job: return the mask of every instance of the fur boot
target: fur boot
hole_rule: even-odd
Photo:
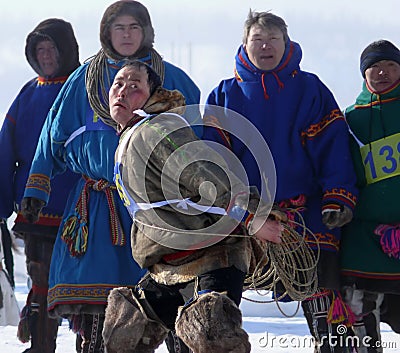
[[[113,289],[110,293],[106,310],[103,332],[104,343],[108,353],[152,353],[165,339],[168,331],[163,324],[157,321],[150,307],[146,304],[145,299],[133,290],[121,287]]]
[[[247,334],[242,328],[242,316],[240,310],[232,300],[225,295],[217,292],[212,292],[201,295],[190,304],[179,308],[176,324],[176,333],[184,342],[189,347],[196,353],[208,353],[213,352],[228,353],[249,353],[251,348]]]

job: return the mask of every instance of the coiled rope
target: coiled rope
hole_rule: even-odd
[[[267,242],[264,257],[260,258],[257,263],[253,272],[246,277],[244,285],[244,290],[255,290],[260,296],[266,296],[272,292],[274,296],[272,300],[254,300],[243,296],[243,299],[253,302],[260,303],[270,303],[275,301],[282,314],[288,317],[283,311],[278,302],[288,296],[291,300],[300,302],[314,295],[318,291],[317,270],[317,266],[320,254],[319,246],[316,250],[311,249],[306,240],[311,237],[315,238],[314,234],[306,227],[303,219],[298,211],[291,209],[287,211],[295,214],[300,221],[298,222],[291,220],[289,224],[282,223],[284,227],[282,238],[282,243],[278,244]],[[298,305],[296,312],[290,316],[296,315],[300,305]],[[300,229],[300,234],[295,228]]]
[[[111,80],[107,63],[107,58],[102,49],[93,57],[93,58],[90,62],[86,71],[85,80],[86,88],[90,105],[95,113],[102,119],[105,124],[116,127],[116,123],[111,119],[110,115],[108,97],[108,90],[111,85]]]
[[[284,228],[282,238],[282,243],[276,244],[271,242],[261,243],[264,247],[263,255],[257,259],[257,263],[253,272],[246,277],[243,290],[254,290],[261,295],[264,296],[273,291],[275,299],[263,301],[242,297],[246,300],[259,303],[270,303],[275,301],[283,314],[287,316],[279,306],[279,301],[288,295],[291,300],[300,302],[312,296],[316,293],[318,288],[317,273],[317,268],[320,252],[319,247],[313,251],[307,242],[307,238],[315,238],[314,234],[306,227],[303,218],[299,212],[293,209],[286,209],[286,211],[297,216],[300,221],[297,222],[292,219],[287,223],[282,223]],[[134,222],[150,228],[165,231],[164,228],[143,222],[136,218]],[[226,235],[210,233],[199,233],[199,235],[216,236],[226,237]],[[186,235],[187,231],[175,229],[172,231],[179,234]],[[235,234],[230,234],[229,237],[247,237],[247,235]],[[300,233],[295,229],[299,229]]]

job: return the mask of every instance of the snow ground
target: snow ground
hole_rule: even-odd
[[[253,353],[313,353],[312,343],[306,323],[301,310],[293,317],[285,317],[275,303],[261,304],[243,300],[241,306],[243,313],[243,325],[249,335]],[[16,288],[15,293],[20,309],[24,304],[28,290],[24,256],[22,246],[19,254],[15,254],[15,274]],[[12,326],[0,327],[0,353],[20,353],[30,346],[30,343],[23,344],[16,338],[17,326]],[[75,353],[75,335],[68,329],[68,323],[64,320],[59,330],[56,353]],[[382,344],[389,348],[384,348],[384,353],[391,353],[400,352],[400,336],[393,333],[388,325],[382,323]],[[283,303],[280,307],[285,314],[290,315],[296,312],[297,303]],[[254,292],[245,292],[243,296],[253,300],[268,300],[268,297],[262,297]],[[164,353],[168,352],[164,344],[157,349],[156,353]]]

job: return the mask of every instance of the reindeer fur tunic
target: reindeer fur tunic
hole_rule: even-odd
[[[147,116],[142,124],[135,127],[135,131],[126,130],[122,136],[119,147],[116,153],[117,163],[116,179],[120,180],[119,190],[127,205],[137,203],[148,204],[165,201],[189,198],[193,202],[214,200],[209,206],[228,210],[243,194],[248,195],[248,189],[227,168],[222,158],[196,137],[193,131],[179,115],[172,113],[164,113],[159,115]],[[134,258],[141,267],[147,267],[156,281],[166,284],[189,281],[199,274],[219,268],[234,266],[247,273],[249,260],[248,237],[242,237],[247,234],[245,228],[237,227],[240,237],[230,237],[225,233],[232,223],[231,217],[208,212],[200,212],[190,207],[182,212],[178,205],[168,204],[161,207],[135,211],[131,235],[132,253]],[[198,231],[203,229],[206,234],[214,230],[213,236],[199,235]],[[212,225],[222,221],[224,225],[213,229]]]

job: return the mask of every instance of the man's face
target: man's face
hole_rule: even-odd
[[[41,71],[45,77],[50,77],[54,76],[57,72],[59,67],[58,58],[58,51],[53,42],[46,40],[44,41],[40,41],[36,46],[36,57]]]
[[[365,72],[365,76],[368,84],[371,89],[375,92],[381,92],[387,89],[400,79],[400,64],[394,61],[390,60],[381,60],[368,68]]]
[[[134,55],[140,47],[143,40],[143,30],[139,23],[133,16],[127,15],[124,15],[117,17],[111,25],[110,30],[110,36],[112,45],[115,50],[122,56],[127,57]]]
[[[265,28],[255,24],[250,29],[246,43],[244,45],[250,60],[258,69],[266,71],[276,68],[283,56],[285,49],[285,43],[283,34],[277,27]]]
[[[118,72],[109,91],[109,96],[110,112],[112,119],[123,127],[130,121],[133,115],[133,111],[143,108],[144,105],[150,96],[150,87],[148,81],[148,75],[146,69],[142,67],[140,69],[132,67],[125,67]]]

